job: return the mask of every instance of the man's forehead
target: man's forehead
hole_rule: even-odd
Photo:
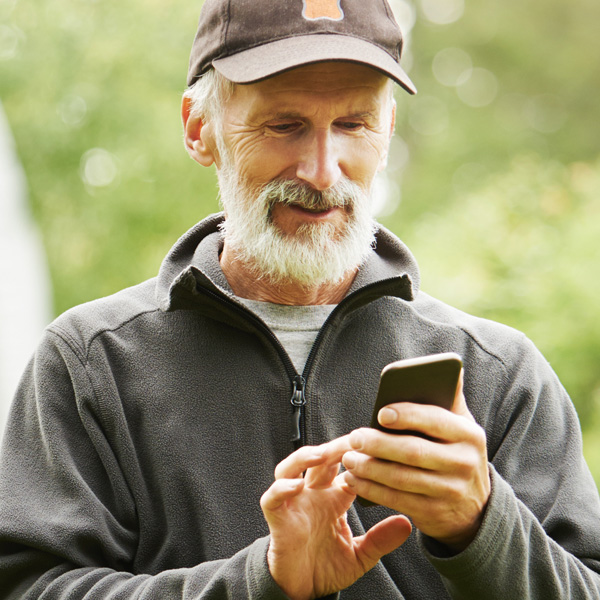
[[[236,86],[233,96],[234,102],[246,104],[249,110],[257,114],[267,114],[282,118],[291,118],[305,116],[307,99],[316,105],[330,105],[334,103],[348,115],[363,116],[380,113],[392,86],[391,80],[375,70],[357,64],[328,62],[298,68],[254,84]]]

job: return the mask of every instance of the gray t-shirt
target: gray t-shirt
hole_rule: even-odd
[[[237,297],[239,301],[265,322],[277,337],[289,355],[298,373],[302,373],[308,356],[320,329],[336,305],[319,305],[297,306],[281,305],[268,302],[257,301]]]

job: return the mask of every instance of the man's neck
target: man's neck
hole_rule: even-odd
[[[309,287],[292,282],[275,284],[264,278],[257,278],[253,269],[235,257],[225,244],[220,260],[221,267],[226,278],[234,293],[242,298],[284,305],[314,305],[337,304],[344,298],[353,282],[358,269],[349,272],[341,281],[334,283],[326,283]]]

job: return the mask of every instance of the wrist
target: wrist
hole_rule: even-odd
[[[441,544],[450,550],[453,554],[457,554],[465,550],[475,539],[482,525],[486,507],[485,506],[476,519],[471,525],[471,526],[462,530],[458,533],[454,535],[446,537],[431,537],[439,544]]]
[[[315,596],[307,592],[305,588],[306,577],[298,569],[294,568],[290,565],[286,566],[274,548],[273,548],[272,539],[267,551],[267,565],[272,578],[286,596],[291,600],[314,600]]]

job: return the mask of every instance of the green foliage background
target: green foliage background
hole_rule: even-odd
[[[443,26],[429,17],[453,4],[460,8],[462,0],[397,1],[404,15],[416,15],[405,59],[420,93],[414,98],[398,93],[398,123],[390,160],[388,186],[393,192],[380,220],[408,243],[421,263],[424,290],[469,312],[501,321],[525,331],[550,360],[575,402],[584,428],[587,459],[600,482],[600,310],[600,150],[598,145],[600,74],[598,29],[600,5],[597,0],[547,0],[540,2],[473,0],[465,5],[461,17]],[[217,210],[215,174],[192,163],[183,149],[179,110],[188,59],[201,2],[142,0],[0,0],[0,93],[27,175],[33,212],[42,230],[53,279],[55,313],[155,275],[161,260],[176,238],[204,215]],[[483,78],[479,91],[472,78],[456,85],[441,84],[440,63],[447,48],[459,49]]]

